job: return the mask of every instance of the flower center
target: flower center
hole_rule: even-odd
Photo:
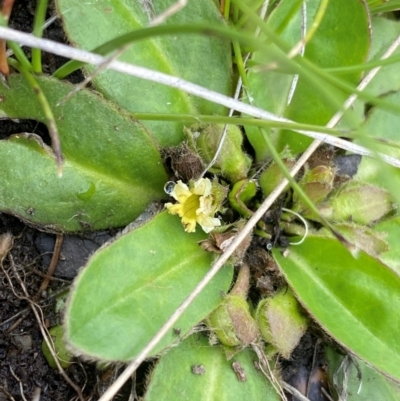
[[[200,206],[200,195],[192,194],[193,195],[189,196],[184,204],[182,204],[183,212],[183,216],[184,216],[188,219],[196,219],[196,212],[197,210]]]

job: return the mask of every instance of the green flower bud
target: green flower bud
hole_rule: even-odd
[[[265,198],[269,196],[270,194],[283,179],[285,178],[281,170],[274,161],[260,176],[259,180],[259,184],[261,188]],[[289,171],[295,165],[296,161],[295,159],[284,159],[282,160]],[[285,192],[289,187],[288,183],[284,190]]]
[[[63,327],[60,325],[52,327],[49,331],[49,333],[52,338],[56,354],[58,358],[59,363],[64,369],[68,368],[71,364],[72,355],[68,351],[65,343],[63,339],[64,331]],[[48,347],[46,342],[44,340],[42,343],[42,352],[48,363],[51,368],[57,369],[57,366],[55,360]]]
[[[334,169],[327,166],[318,166],[308,171],[307,171],[300,181],[299,184],[306,194],[310,199],[313,203],[317,204],[324,200],[331,191],[333,187],[333,182],[335,175]],[[294,193],[294,202],[298,201],[298,195]]]
[[[228,125],[226,137],[221,151],[216,162],[210,171],[216,174],[220,174],[228,180],[233,183],[245,178],[251,165],[251,158],[243,152],[242,147],[243,137],[242,133],[238,127],[233,125]],[[224,129],[224,125],[212,124],[196,124],[184,130],[189,139],[189,143],[196,147],[205,164],[208,164],[213,158],[218,147],[219,141]]]
[[[335,170],[327,166],[321,165],[307,171],[302,178],[299,183],[300,186],[312,202],[317,205],[325,199],[333,189],[333,182],[335,175]],[[298,212],[302,212],[306,215],[307,211],[307,207],[295,192],[293,198],[294,205],[293,210]]]
[[[322,216],[328,219],[336,221],[351,221],[363,225],[368,225],[378,220],[394,209],[391,196],[386,190],[361,181],[350,181],[343,184],[337,191],[328,201],[321,204],[318,208]]]
[[[257,192],[257,186],[255,181],[246,179],[236,182],[233,187],[228,196],[229,202],[231,207],[238,212],[244,217],[249,218],[253,215],[253,212],[247,208],[247,204],[254,198]]]
[[[257,325],[250,313],[248,304],[242,296],[232,295],[228,295],[217,309],[212,312],[207,321],[208,326],[215,331],[215,333],[220,342],[224,345],[232,347],[239,346],[246,346],[255,341],[258,337],[259,333]]]
[[[298,303],[290,289],[284,289],[271,298],[264,299],[258,304],[255,316],[262,336],[266,342],[270,343],[284,358],[288,359],[292,351],[296,347],[307,328],[307,318],[300,313]]]

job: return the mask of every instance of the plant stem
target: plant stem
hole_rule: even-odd
[[[48,4],[48,0],[39,0],[38,2],[36,11],[34,19],[33,34],[37,37],[42,37],[45,18]],[[33,71],[38,74],[42,73],[41,52],[40,48],[32,48],[32,63]]]
[[[31,70],[33,68],[32,67],[28,59],[22,49],[17,43],[12,41],[8,41],[8,45],[15,55],[21,65],[23,65],[27,70]],[[7,17],[0,13],[0,26],[3,27],[7,27],[8,23],[8,17]],[[2,64],[7,63],[7,60],[2,60]],[[0,46],[3,41],[0,38]],[[5,57],[5,52],[4,55]]]
[[[229,0],[225,0],[224,4],[224,8],[223,13],[225,19],[228,20],[229,20],[230,8],[231,1]]]
[[[231,291],[230,290],[230,295],[234,295],[244,297],[242,298],[247,299],[250,283],[250,270],[249,266],[245,263],[242,263],[239,268],[239,270],[237,278],[235,283]]]
[[[143,349],[118,378],[107,390],[98,401],[106,401],[110,400],[130,377],[137,368],[171,328],[193,301],[203,290],[228,260],[235,250],[250,233],[271,206],[285,189],[289,181],[285,178],[265,200],[238,234],[230,245],[225,251],[213,264],[208,272],[192,292],[183,302],[168,320],[160,329],[153,338]],[[305,152],[300,157],[290,172],[291,178],[296,175],[310,156],[317,148],[322,143],[316,139]],[[359,90],[363,90],[380,69],[378,67],[365,77],[358,87]],[[339,110],[332,118],[327,125],[331,127],[335,126],[340,120],[344,112]],[[396,49],[400,43],[400,36],[389,48],[385,53],[383,58],[389,57]],[[353,104],[357,98],[357,94],[352,94],[346,101],[343,108],[345,110]]]
[[[293,123],[293,121],[284,118],[250,105],[184,80],[166,74],[114,60],[109,67],[114,70],[179,89],[188,93],[225,106],[257,118],[272,121]],[[18,41],[28,46],[35,47],[39,47],[43,50],[51,52],[55,54],[79,60],[83,62],[98,65],[106,60],[105,58],[96,54],[81,50],[45,39],[36,38],[31,35],[22,33],[12,29],[0,26],[0,37]],[[343,149],[362,155],[371,156],[375,157],[376,153],[366,148],[338,138],[332,138],[331,136],[317,132],[300,130],[294,129],[293,131],[302,134]],[[383,154],[379,154],[380,158],[387,163],[396,167],[400,167],[400,160]],[[400,108],[396,105],[381,101],[378,103],[392,110],[399,111]],[[355,91],[355,95],[361,94],[365,98],[363,92]],[[394,43],[400,43],[400,36]],[[373,103],[378,104],[375,100]]]

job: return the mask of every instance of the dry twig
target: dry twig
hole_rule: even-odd
[[[256,344],[252,345],[253,350],[256,354],[259,360],[259,365],[260,369],[264,375],[268,378],[275,390],[280,396],[283,401],[288,401],[282,389],[281,381],[278,381],[271,369],[268,360],[260,346]]]
[[[63,235],[61,234],[57,234],[55,243],[53,253],[48,269],[47,273],[36,295],[33,300],[36,301],[40,298],[41,294],[46,290],[49,284],[50,280],[54,273],[58,263],[62,245],[63,239]]]

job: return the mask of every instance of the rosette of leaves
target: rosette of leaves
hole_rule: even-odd
[[[167,178],[160,153],[162,146],[177,145],[183,138],[183,123],[139,122],[132,116],[134,112],[226,114],[225,108],[188,95],[182,91],[112,72],[106,72],[93,79],[94,90],[83,89],[61,105],[56,106],[74,87],[69,83],[46,76],[35,77],[41,93],[52,110],[59,134],[63,160],[63,175],[58,177],[54,155],[47,140],[30,133],[18,133],[0,142],[0,156],[2,163],[0,210],[13,214],[43,230],[58,232],[69,232],[125,226],[139,216],[150,202],[166,198],[163,188]],[[209,267],[212,257],[196,244],[206,236],[200,232],[190,235],[184,233],[179,221],[165,212],[106,246],[93,257],[77,281],[66,313],[66,331],[69,347],[89,357],[112,361],[132,359],[194,287]],[[171,27],[169,34],[137,42],[121,56],[124,61],[178,76],[228,95],[231,89],[231,57],[229,40],[198,34],[175,36],[174,25],[186,26],[200,23],[223,27],[226,23],[213,0],[189,1],[189,5],[164,23]],[[133,36],[173,3],[167,0],[158,2],[149,8],[146,2],[125,1],[109,4],[59,0],[56,5],[68,39],[77,46],[105,54],[119,46],[119,37]],[[0,88],[2,118],[29,119],[46,123],[49,119],[39,99],[35,97],[31,87],[22,75],[11,74],[8,88],[2,84]],[[233,269],[228,266],[178,324],[182,335],[207,316],[221,301],[220,292],[229,290]],[[79,64],[72,62],[56,71],[55,76],[60,79],[69,74]],[[155,352],[159,351],[179,338],[172,332]],[[201,70],[196,67],[205,59],[210,60]],[[93,67],[85,66],[85,74],[93,71]],[[187,69],[188,61],[196,68]],[[136,344],[131,342],[132,337],[139,339]],[[134,309],[138,320],[132,319]],[[94,276],[97,284],[92,288]],[[109,310],[111,304],[118,309]]]

